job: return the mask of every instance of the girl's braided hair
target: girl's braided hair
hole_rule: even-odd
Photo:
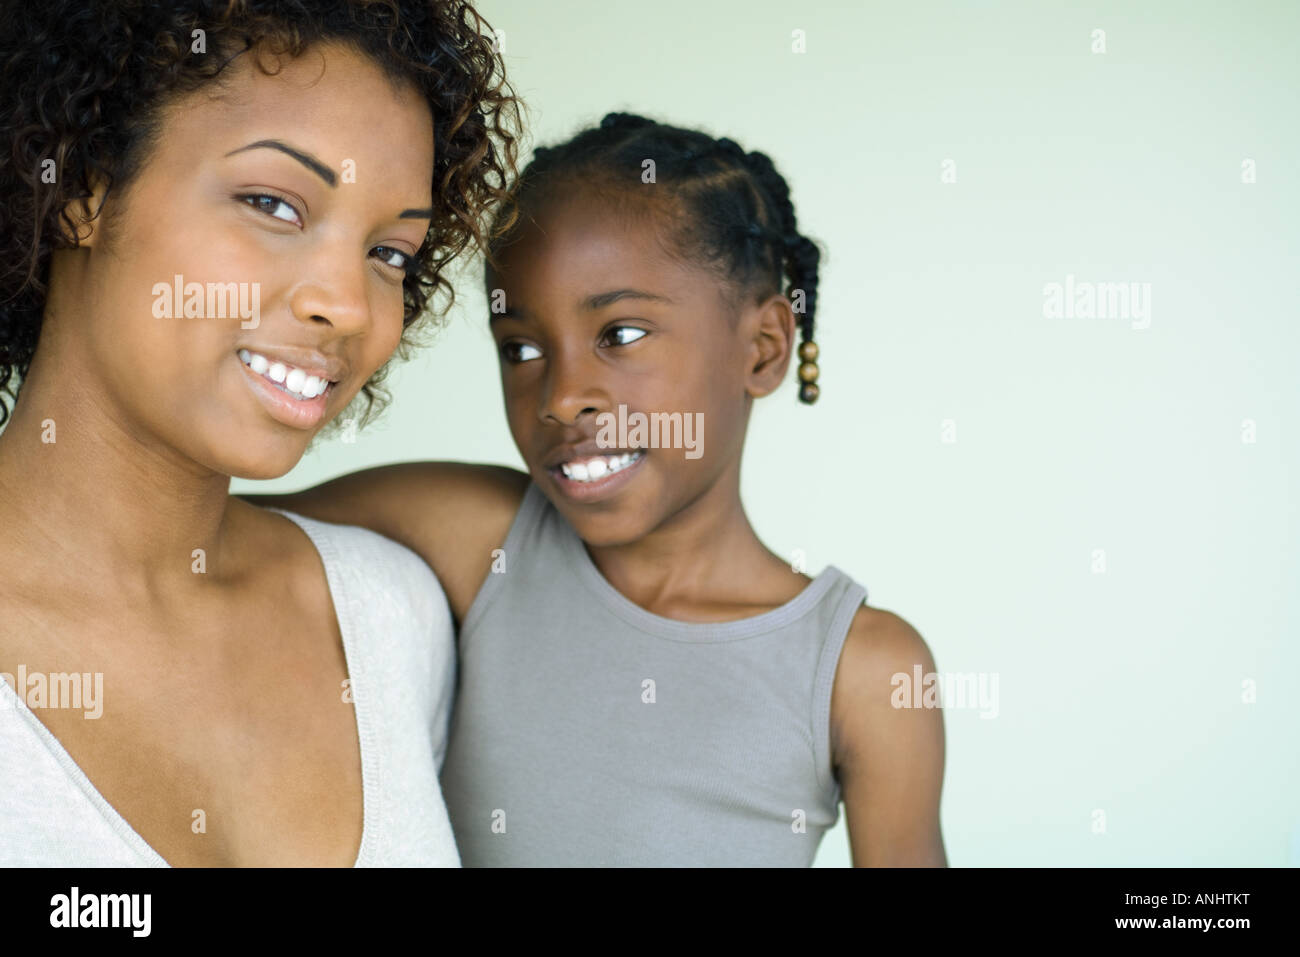
[[[746,151],[731,139],[668,125],[630,113],[614,112],[562,144],[536,149],[499,214],[520,220],[519,211],[560,183],[588,188],[629,188],[642,185],[647,160],[654,160],[654,184],[675,214],[671,240],[677,252],[690,260],[707,264],[757,302],[776,292],[790,296],[800,327],[801,355],[816,356],[813,333],[816,310],[820,250],[814,241],[799,232],[789,187],[767,154]],[[818,388],[805,380],[799,397],[808,404],[815,400]],[[489,249],[494,254],[511,238],[509,230],[502,230]]]

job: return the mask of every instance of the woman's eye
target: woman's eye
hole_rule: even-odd
[[[301,225],[301,218],[296,210],[291,204],[277,196],[266,194],[250,194],[240,197],[247,203],[260,211],[294,225]]]
[[[501,347],[501,354],[508,362],[517,363],[529,361],[541,357],[541,352],[537,347],[525,342],[507,341]]]
[[[646,330],[629,326],[617,326],[611,328],[605,333],[604,340],[610,344],[617,345],[625,345],[647,335]]]
[[[414,257],[395,248],[384,246],[377,246],[372,251],[379,260],[389,266],[409,273],[413,267],[415,261]]]

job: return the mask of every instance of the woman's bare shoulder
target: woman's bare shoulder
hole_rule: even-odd
[[[526,473],[500,466],[452,462],[415,462],[379,467],[352,473],[294,494],[244,497],[253,505],[277,507],[321,521],[362,526],[396,541],[417,553],[437,573],[458,619],[465,612],[490,568],[492,550],[503,543],[531,480]]]

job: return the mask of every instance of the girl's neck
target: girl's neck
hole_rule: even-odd
[[[5,530],[7,551],[50,582],[73,577],[93,589],[97,572],[119,592],[158,594],[194,586],[198,580],[195,550],[201,549],[204,571],[219,563],[229,494],[229,477],[205,468],[156,438],[132,427],[129,414],[115,405],[108,390],[98,387],[94,374],[65,349],[39,351],[23,384],[21,396],[0,439],[0,524]]]
[[[747,519],[739,493],[739,468],[737,464],[706,492],[653,531],[634,542],[616,546],[587,547],[595,565],[610,584],[635,604],[668,617],[728,618],[725,608],[778,605],[792,597],[808,582],[763,545]]]

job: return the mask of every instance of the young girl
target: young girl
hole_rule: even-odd
[[[938,817],[945,740],[939,710],[893,708],[891,677],[935,670],[925,642],[901,617],[864,605],[865,590],[834,566],[810,580],[762,545],[745,515],[739,492],[741,454],[752,401],[780,387],[797,347],[800,400],[817,400],[817,246],[798,232],[787,185],[765,155],[695,132],[616,112],[561,146],[539,150],[513,191],[519,222],[496,247],[485,277],[510,429],[529,471],[430,463],[371,469],[278,501],[311,515],[366,525],[410,545],[438,572],[459,624],[460,684],[443,784],[463,861],[470,865],[808,865],[843,801],[856,865],[946,865]],[[681,422],[669,437],[617,425]]]
[[[454,683],[454,648],[447,602],[424,561],[375,533],[257,509],[228,495],[231,475],[268,478],[290,470],[318,431],[362,392],[366,393],[441,278],[441,264],[482,232],[482,212],[509,171],[512,100],[489,36],[466,3],[212,2],[131,3],[75,0],[29,6],[0,33],[0,243],[0,425],[0,625],[0,866],[453,865],[459,862],[438,782]]]

